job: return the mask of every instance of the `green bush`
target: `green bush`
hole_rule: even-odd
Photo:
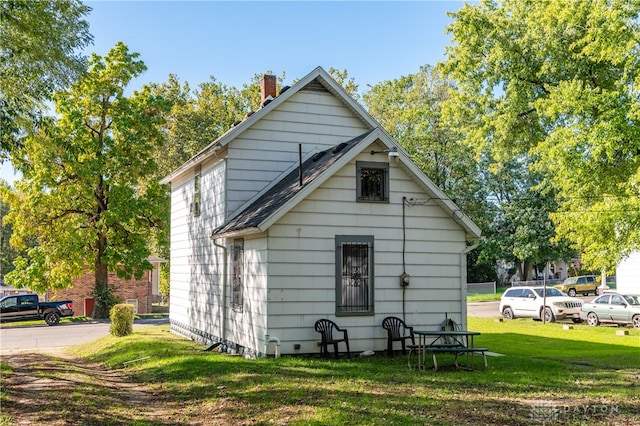
[[[110,317],[111,321],[110,332],[113,336],[119,337],[131,334],[132,330],[135,313],[135,306],[131,304],[115,304],[110,311]]]

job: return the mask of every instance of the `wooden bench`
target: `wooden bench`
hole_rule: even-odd
[[[454,363],[457,369],[459,366],[457,360],[459,354],[463,354],[464,353],[473,355],[480,352],[483,356],[485,371],[488,366],[486,356],[487,348],[471,347],[466,347],[455,344],[438,344],[436,345],[427,346],[424,350],[432,355],[434,366],[434,371],[438,369],[436,354],[441,353],[446,353],[455,355]],[[411,363],[411,356],[413,351],[417,352],[419,358],[421,354],[419,353],[420,349],[419,345],[408,345],[409,352],[408,359],[408,364],[409,368],[412,368]],[[473,358],[472,360],[472,369],[473,367]]]
[[[481,353],[483,357],[485,371],[488,366],[486,356],[487,348],[469,347],[443,347],[435,346],[433,347],[426,347],[425,349],[427,353],[431,353],[433,358],[434,366],[434,370],[438,369],[436,354],[441,353],[455,354],[454,362],[457,369],[459,366],[457,360],[459,355],[464,353],[472,355],[472,362],[471,367],[473,370],[473,355],[476,353]]]

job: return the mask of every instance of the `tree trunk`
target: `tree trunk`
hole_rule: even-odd
[[[530,275],[532,268],[532,263],[529,261],[517,261],[516,264],[518,277],[520,281],[528,281],[530,277]]]
[[[98,248],[95,261],[94,270],[94,274],[95,282],[93,294],[95,299],[93,318],[108,318],[110,309],[115,303],[112,287],[108,284],[108,272],[107,265],[101,260],[106,248],[106,237],[103,233],[98,236]]]

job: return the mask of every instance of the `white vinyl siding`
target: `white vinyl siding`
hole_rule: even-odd
[[[231,309],[231,286],[233,238],[215,240],[225,249],[216,246],[210,237],[213,230],[298,161],[298,145],[302,145],[302,156],[332,147],[372,129],[336,96],[329,93],[300,90],[230,141],[214,155],[217,159],[201,164],[201,192],[200,217],[190,215],[190,204],[194,198],[194,167],[171,181],[171,321],[185,326],[177,332],[206,340],[224,339],[233,345],[272,354],[274,348],[265,341],[265,334],[279,338],[283,354],[318,353],[319,334],[312,329],[316,319],[328,317],[348,329],[352,351],[386,349],[386,334],[380,324],[387,315],[401,316],[403,295],[398,279],[405,269],[411,277],[411,284],[404,290],[406,321],[417,328],[434,329],[446,316],[463,325],[466,320],[464,256],[460,254],[465,248],[465,230],[427,194],[424,184],[409,175],[403,167],[394,163],[389,165],[388,203],[356,202],[356,162],[382,161],[382,157],[370,155],[371,149],[384,149],[379,143],[365,148],[353,159],[263,233],[244,235],[244,249],[241,311]],[[336,270],[335,235],[370,236],[375,242],[375,314],[362,316],[341,316],[336,318]],[[402,265],[403,197],[421,201],[418,205],[406,206],[406,269]]]
[[[267,249],[267,239],[261,236],[244,239],[244,254],[242,300],[242,310],[228,309],[229,320],[226,339],[243,347],[258,349],[264,352],[264,337],[267,332],[266,323]],[[232,255],[233,241],[229,241],[229,254]]]
[[[362,121],[356,118],[350,110],[334,96],[328,93],[308,92],[302,91],[297,93],[243,133],[228,146],[228,214],[231,214],[299,160],[299,143],[304,155],[315,149],[324,150],[357,136],[369,130]]]
[[[224,190],[225,162],[219,162],[215,164],[202,164],[200,175],[200,216],[194,217],[191,213],[191,204],[194,200],[194,182],[195,174],[187,175],[180,180],[172,182],[171,193],[171,219],[170,314],[172,320],[195,327],[211,328],[208,322],[217,317],[214,323],[221,324],[221,302],[222,293],[220,283],[222,272],[222,252],[214,247],[210,237],[212,230],[224,220]]]
[[[389,203],[356,203],[355,198],[355,182],[356,166],[354,161],[343,168],[269,229],[269,330],[281,339],[283,352],[295,343],[301,343],[301,353],[317,352],[318,333],[314,332],[313,325],[318,318],[327,317],[348,328],[352,351],[371,349],[381,350],[386,347],[386,335],[380,324],[386,315],[401,316],[403,293],[398,281],[402,272],[402,197],[425,201],[422,205],[406,206],[406,271],[411,277],[411,283],[406,289],[405,311],[407,323],[423,329],[435,329],[446,316],[463,324],[461,287],[462,253],[466,246],[464,230],[433,201],[427,202],[427,195],[399,166],[390,165],[390,190]],[[335,235],[373,235],[375,242],[375,316],[335,317],[336,298],[335,283]],[[365,151],[356,160],[365,161],[371,158]]]

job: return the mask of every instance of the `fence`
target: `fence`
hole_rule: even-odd
[[[512,287],[523,286],[543,286],[545,281],[541,280],[529,280],[527,281],[513,281],[511,285]],[[554,285],[563,283],[565,281],[562,279],[547,279],[546,282],[547,286],[552,286]]]
[[[494,294],[496,293],[496,282],[472,283],[467,283],[467,293],[474,293],[485,294],[489,293]]]

